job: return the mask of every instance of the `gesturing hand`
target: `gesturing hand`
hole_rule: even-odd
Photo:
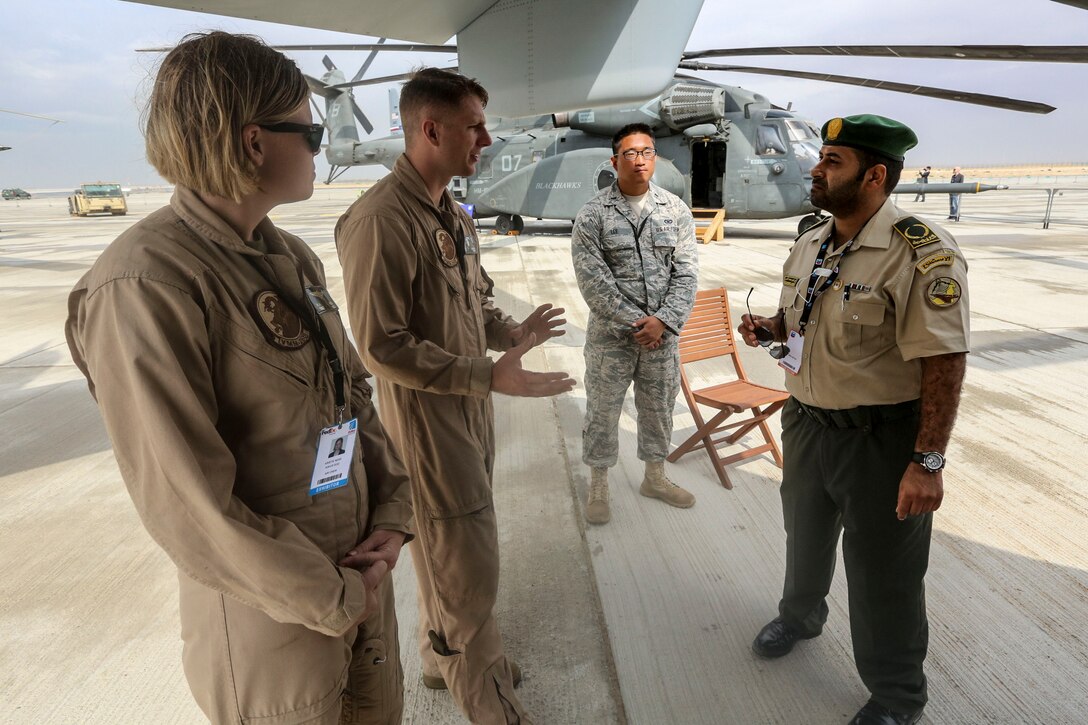
[[[546,373],[523,370],[521,359],[536,343],[535,333],[529,333],[519,344],[506,351],[493,365],[491,388],[493,392],[522,397],[546,397],[569,391],[574,387],[574,380],[564,372],[550,372]]]
[[[542,304],[521,323],[510,331],[510,340],[515,346],[523,342],[527,334],[535,334],[536,344],[542,343],[548,339],[564,335],[566,331],[560,328],[567,323],[565,319],[561,317],[565,312],[565,308],[555,308],[550,304]]]

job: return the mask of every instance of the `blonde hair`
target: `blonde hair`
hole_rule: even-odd
[[[254,36],[215,32],[189,34],[167,54],[160,65],[144,115],[144,130],[147,159],[166,180],[200,192],[239,201],[259,188],[257,170],[243,150],[241,129],[248,124],[272,124],[286,120],[307,99],[309,91],[304,77],[295,63]]]

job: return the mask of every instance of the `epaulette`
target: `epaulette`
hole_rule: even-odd
[[[915,250],[933,244],[943,242],[942,238],[930,228],[928,224],[913,216],[907,216],[897,221],[893,226],[896,232]]]
[[[817,222],[800,233],[795,237],[794,241],[798,241],[802,236],[816,229],[829,222],[834,218],[830,215],[828,215],[823,217]]]

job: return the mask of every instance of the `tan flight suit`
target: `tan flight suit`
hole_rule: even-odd
[[[918,432],[923,358],[968,351],[969,322],[966,262],[951,234],[905,213],[888,200],[861,230],[845,254],[831,247],[823,268],[840,267],[839,277],[816,300],[804,334],[802,361],[798,375],[784,374],[791,397],[782,412],[784,467],[780,491],[787,539],[785,582],[778,612],[787,625],[807,637],[819,635],[828,615],[827,597],[835,569],[837,543],[841,533],[848,584],[850,624],[856,668],[876,701],[895,712],[914,713],[927,703],[927,682],[922,668],[929,642],[923,577],[927,571],[933,513],[897,520],[896,509],[900,482],[911,460]],[[799,236],[784,266],[780,308],[785,310],[786,330],[797,330],[819,247],[833,230],[829,220]]]
[[[276,229],[266,217],[256,229],[266,254],[248,245],[192,192],[179,186],[169,206],[148,216],[114,241],[71,292],[66,332],[70,350],[99,404],[125,484],[148,531],[178,567],[184,670],[198,704],[214,723],[399,723],[402,709],[402,683],[391,577],[386,577],[378,595],[383,605],[359,627],[355,623],[365,613],[365,592],[360,572],[334,563],[376,528],[412,533],[409,482],[371,403],[366,372],[334,310],[321,314],[346,371],[348,404],[343,419],[358,418],[359,429],[348,485],[310,497],[309,492],[320,429],[335,423],[333,379],[324,349],[282,300],[283,293],[306,305],[301,284],[324,286],[321,262],[301,240]]]
[[[363,360],[376,377],[382,413],[401,451],[411,480],[418,534],[411,547],[418,580],[421,629],[420,650],[425,674],[442,675],[459,707],[474,723],[528,723],[513,689],[512,678],[493,611],[498,589],[499,555],[492,487],[495,441],[490,389],[492,362],[485,351],[509,348],[509,332],[517,324],[490,303],[491,284],[479,264],[479,243],[470,219],[445,191],[439,208],[432,203],[420,177],[403,154],[396,162],[392,173],[377,183],[341,217],[336,229],[336,243],[343,269],[350,318]],[[464,238],[463,263],[457,250],[459,234]]]

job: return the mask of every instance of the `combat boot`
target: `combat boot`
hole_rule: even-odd
[[[610,519],[609,497],[608,490],[608,468],[594,467],[591,470],[591,481],[586,504],[585,517],[587,522],[593,524],[606,524]]]
[[[645,476],[640,489],[640,494],[647,497],[659,499],[670,505],[680,508],[688,508],[694,505],[695,499],[694,495],[672,482],[664,473],[664,463],[660,461],[654,462],[647,461],[646,466]]]

